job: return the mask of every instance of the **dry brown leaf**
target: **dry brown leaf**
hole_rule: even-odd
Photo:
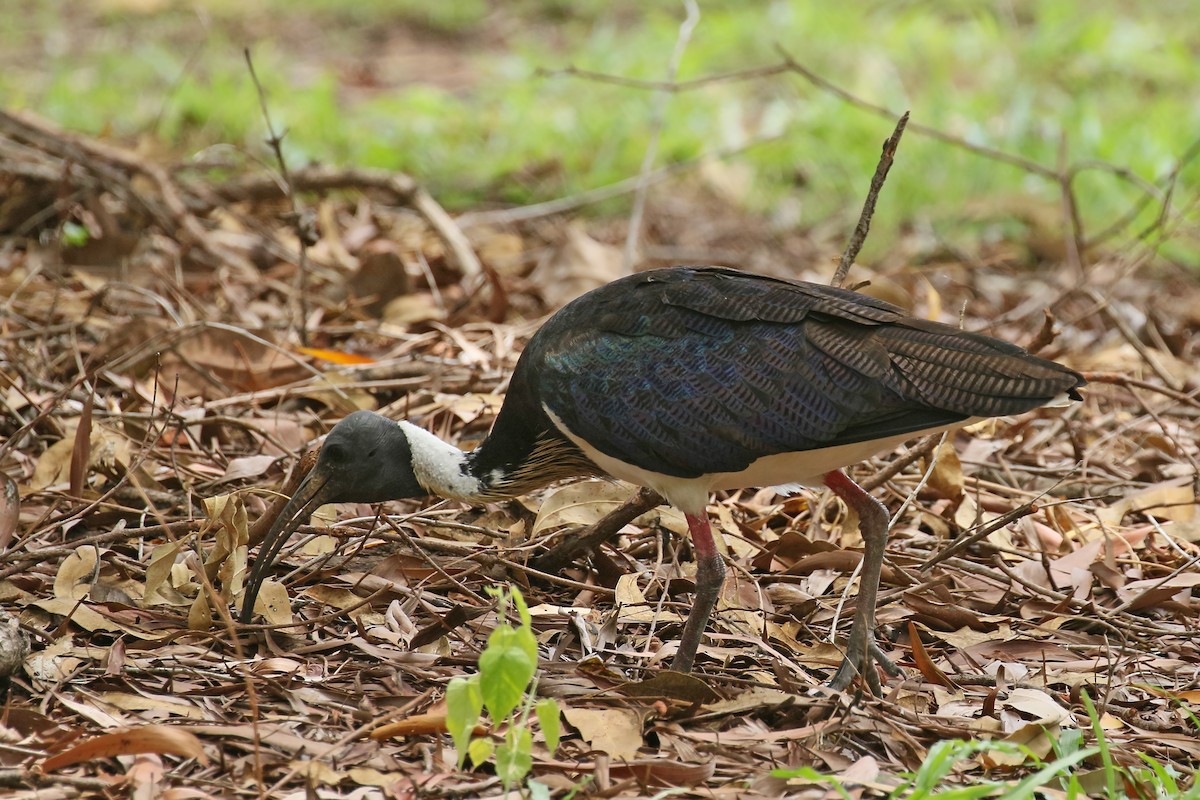
[[[304,589],[300,594],[323,604],[342,611],[353,608],[350,615],[357,616],[366,612],[370,609],[363,605],[363,598],[348,589],[339,588],[322,585],[316,585]]]
[[[48,447],[37,460],[37,466],[29,480],[29,492],[37,492],[56,485],[71,475],[71,457],[74,452],[74,441],[70,439],[61,439]]]
[[[564,240],[554,252],[540,263],[531,276],[541,288],[543,297],[550,308],[557,308],[582,294],[627,274],[623,255],[619,248],[599,242],[588,235],[583,225],[573,222],[567,226]]]
[[[256,456],[249,456],[232,459],[228,463],[225,471],[221,478],[222,481],[229,481],[261,477],[278,461],[276,457],[268,455],[260,455]]]
[[[606,481],[591,480],[567,484],[552,491],[541,502],[531,534],[536,536],[546,531],[568,525],[584,526],[593,524],[629,499],[630,495],[627,487]]]
[[[640,714],[629,709],[576,707],[564,705],[562,709],[563,716],[570,725],[575,728],[591,750],[607,753],[615,761],[633,759],[643,744],[642,719]]]
[[[1158,519],[1176,522],[1187,522],[1195,518],[1197,509],[1197,498],[1193,490],[1193,480],[1191,475],[1161,482],[1129,494],[1119,501],[1097,511],[1098,516],[1107,525],[1116,527],[1128,513],[1145,513]]]
[[[131,785],[130,800],[159,800],[161,788],[165,781],[166,769],[162,759],[156,754],[143,753],[134,758],[133,763],[125,773],[126,781]]]
[[[262,584],[255,603],[254,612],[262,615],[267,624],[276,625],[284,625],[294,622],[289,598],[285,586],[277,580],[267,578]]]
[[[655,759],[651,760],[636,760],[625,763],[608,765],[609,776],[618,780],[632,779],[643,785],[665,787],[693,786],[709,780],[715,773],[716,761],[711,760],[703,764],[686,764],[670,759]]]
[[[78,425],[75,433],[69,467],[69,491],[71,496],[82,499],[85,486],[87,468],[91,460],[91,453],[92,413],[94,401],[94,392],[90,392],[84,403]]]
[[[343,416],[358,410],[375,410],[378,406],[375,396],[359,385],[359,380],[352,376],[334,372],[325,372],[299,395],[335,410]]]
[[[961,464],[951,438],[947,435],[936,450],[936,460],[929,471],[929,475],[926,486],[929,490],[939,497],[955,500],[963,496],[964,477]]]
[[[990,769],[1019,767],[1031,758],[1045,759],[1052,752],[1056,736],[1052,736],[1045,726],[1034,723],[1022,724],[1003,739],[1007,742],[1024,745],[1029,751],[1012,751],[986,750],[980,755],[981,762]],[[1057,726],[1052,726],[1052,730],[1057,733]]]
[[[0,553],[7,549],[16,530],[20,515],[20,495],[16,482],[8,475],[0,472]]]
[[[98,575],[99,555],[98,549],[94,547],[79,547],[62,560],[54,582],[54,597],[72,600],[81,600],[87,597],[93,582]]]
[[[964,628],[980,631],[990,631],[995,630],[996,624],[985,622],[976,614],[969,609],[959,605],[933,602],[914,593],[910,592],[905,594],[905,604],[914,611],[926,618],[922,622],[933,621],[942,622],[947,629],[960,630]]]
[[[177,606],[190,605],[192,601],[180,593],[179,588],[171,580],[176,574],[177,560],[180,554],[180,545],[175,542],[166,542],[157,546],[152,550],[146,570],[146,580],[143,598],[143,605],[148,606],[159,604]],[[185,580],[190,583],[190,572],[180,571]]]
[[[296,771],[299,775],[303,776],[310,787],[325,786],[335,786],[343,781],[347,776],[346,772],[336,770],[321,760],[309,759],[293,760],[289,766]]]
[[[411,777],[409,773],[395,772],[386,772],[376,769],[361,767],[347,769],[347,775],[351,781],[360,786],[385,787],[394,785]]]
[[[148,711],[161,712],[167,715],[198,719],[208,719],[208,714],[203,710],[176,698],[128,693],[112,691],[101,694],[99,698],[103,703],[124,711]]]
[[[446,310],[437,304],[433,296],[426,292],[418,292],[413,294],[396,297],[387,302],[381,314],[382,320],[386,323],[404,328],[421,323],[435,322],[445,320],[447,316]]]
[[[914,660],[918,668],[925,679],[942,686],[957,688],[957,685],[936,666],[925,650],[918,631],[916,624],[910,621],[908,625],[909,640]]]
[[[195,758],[206,765],[207,759],[199,739],[193,734],[179,728],[164,725],[150,724],[124,731],[103,734],[87,740],[41,762],[38,767],[42,772],[47,773],[78,763],[95,759],[142,753],[158,753],[178,755],[187,758]]]
[[[1054,725],[1069,724],[1071,713],[1046,692],[1038,689],[1018,687],[1012,690],[1002,702],[1002,706],[1018,712],[1034,723],[1044,725]]]
[[[701,679],[693,675],[676,672],[668,669],[660,671],[651,677],[641,681],[617,685],[614,690],[631,697],[672,699],[690,703],[710,703],[719,699],[720,695]]]

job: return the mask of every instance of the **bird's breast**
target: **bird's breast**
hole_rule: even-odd
[[[757,487],[777,487],[792,491],[796,485],[816,487],[822,485],[824,475],[831,471],[863,461],[880,452],[892,449],[905,441],[919,436],[951,430],[976,422],[981,418],[974,418],[926,430],[883,438],[792,452],[778,453],[759,457],[738,471],[704,473],[696,477],[687,478],[668,475],[643,468],[605,454],[573,432],[547,407],[546,412],[552,423],[594,463],[612,477],[653,489],[682,511],[698,515],[704,514],[712,491]],[[697,461],[702,460],[703,454],[697,452]]]

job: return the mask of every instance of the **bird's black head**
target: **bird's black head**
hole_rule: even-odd
[[[330,431],[320,451],[315,465],[281,513],[262,543],[259,554],[247,579],[240,619],[247,623],[252,616],[257,595],[267,571],[291,534],[318,506],[330,503],[349,502],[371,503],[427,495],[413,474],[411,449],[407,437],[397,423],[374,412],[358,411],[346,417]]]
[[[412,455],[407,437],[395,421],[370,411],[357,411],[346,417],[330,431],[320,451],[317,463],[306,482],[315,481],[322,483],[322,503],[341,502],[358,502],[369,503],[428,495],[427,491],[420,486],[412,470]]]

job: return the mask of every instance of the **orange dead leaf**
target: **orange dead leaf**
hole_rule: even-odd
[[[71,496],[81,499],[88,466],[91,459],[91,451],[92,414],[94,402],[94,392],[88,396],[84,404],[75,437],[70,460],[69,473],[69,489]]]
[[[379,741],[401,736],[414,736],[433,735],[447,733],[445,705],[440,703],[441,710],[437,712],[414,715],[396,722],[381,726],[370,733],[372,739]],[[487,734],[487,729],[481,725],[476,725],[471,735],[480,736]]]
[[[207,764],[207,758],[203,751],[200,740],[193,734],[179,728],[163,725],[152,724],[128,730],[103,734],[86,740],[58,754],[45,759],[39,767],[43,774],[78,763],[95,759],[143,753],[162,753],[197,759],[203,764]]]
[[[364,356],[331,349],[302,347],[296,350],[302,354],[338,365],[362,365],[375,363],[374,359]]]
[[[922,674],[927,680],[940,685],[953,688],[958,688],[956,684],[937,667],[924,649],[917,627],[913,622],[909,621],[908,626],[909,637],[915,663]]]

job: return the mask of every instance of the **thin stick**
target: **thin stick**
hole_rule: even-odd
[[[840,260],[836,271],[831,281],[831,285],[837,287],[842,286],[850,268],[866,240],[879,194],[893,163],[897,148],[909,119],[907,110],[899,119],[892,134],[883,144],[880,158],[873,176],[867,196],[855,230]]]
[[[624,248],[624,267],[626,272],[632,272],[637,254],[637,247],[644,215],[648,190],[651,183],[650,177],[657,152],[670,93],[665,91],[658,91],[654,97],[650,125],[649,139],[644,153]],[[684,0],[686,16],[679,28],[676,42],[667,67],[667,80],[673,83],[678,73],[680,62],[700,18],[700,10],[695,0]]]
[[[307,259],[307,244],[314,233],[306,225],[299,206],[282,150],[282,135],[276,133],[271,119],[264,89],[257,76],[249,47],[244,49],[244,57],[252,80],[258,95],[262,116],[268,132],[267,142],[274,154],[280,169],[282,187],[290,205],[290,218],[297,238],[297,294],[298,310],[297,331],[301,344],[307,346],[308,342],[307,323],[308,316],[307,287],[308,264]]]

